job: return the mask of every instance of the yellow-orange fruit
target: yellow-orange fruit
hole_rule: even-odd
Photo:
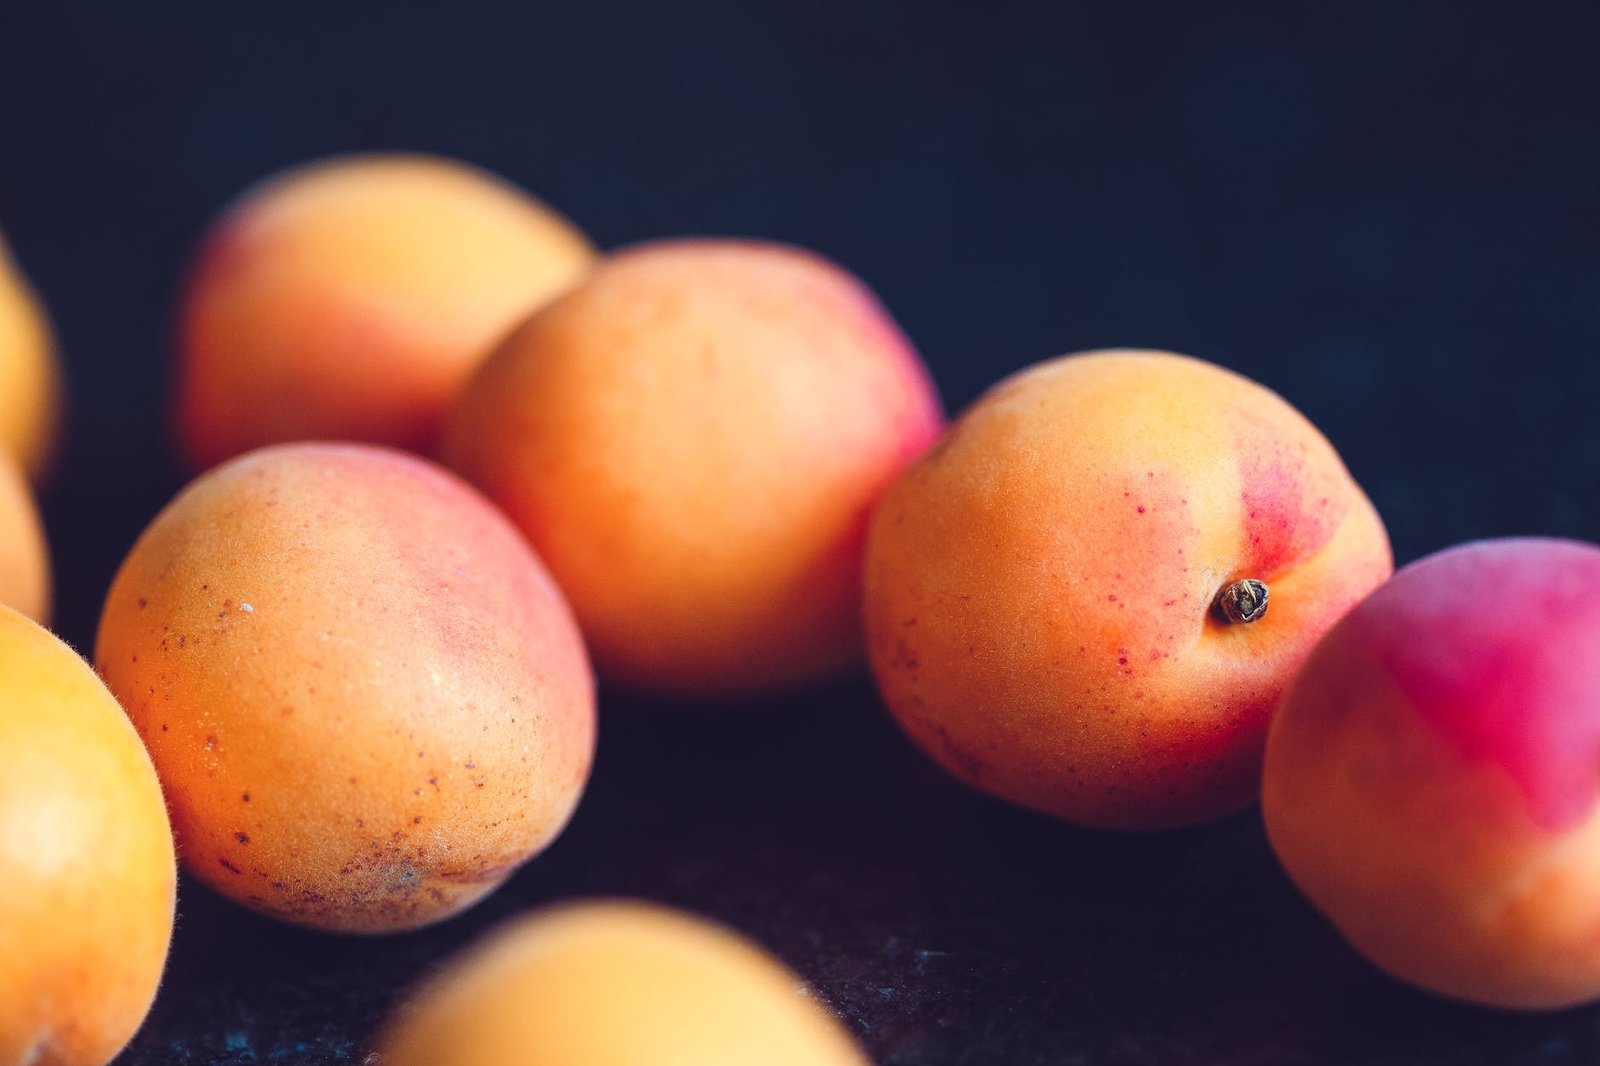
[[[48,624],[51,604],[50,566],[46,538],[30,488],[21,470],[8,455],[0,454],[0,603],[11,606],[41,624]]]
[[[1325,438],[1286,402],[1259,385],[1210,364],[1163,352],[1105,352],[1056,359],[1021,372],[993,388],[962,415],[943,440],[887,493],[874,514],[867,554],[865,601],[871,663],[888,707],[912,738],[950,772],[985,792],[1074,821],[1099,827],[1154,828],[1204,821],[1240,808],[1257,796],[1263,744],[1272,706],[1314,641],[1393,568],[1387,538],[1379,518]],[[1254,621],[1230,624],[1213,605],[1219,593],[1246,578],[1267,584],[1269,610]]]
[[[383,1060],[387,1066],[748,1066],[866,1066],[868,1061],[840,1025],[804,990],[801,980],[756,946],[717,925],[660,907],[630,902],[593,902],[553,908],[504,927],[451,965],[397,1012],[383,1040]]]
[[[148,746],[168,794],[184,864],[193,874],[236,901],[285,920],[332,930],[379,932],[415,927],[449,916],[489,893],[558,834],[574,809],[591,764],[595,724],[591,675],[577,631],[561,595],[514,528],[479,495],[438,467],[398,452],[369,446],[300,444],[263,449],[220,466],[188,487],[146,529],[115,578],[100,622],[96,663]]]
[[[53,333],[43,307],[11,259],[5,241],[0,238],[0,451],[14,456],[33,477],[41,476],[52,456],[57,428],[60,384]]]
[[[814,255],[778,245],[728,240],[680,240],[639,246],[604,261],[580,286],[533,316],[504,342],[465,391],[446,429],[445,459],[494,498],[531,539],[570,598],[602,674],[631,687],[687,695],[744,693],[807,681],[860,659],[860,564],[866,514],[883,487],[931,442],[943,421],[936,395],[918,356],[870,292],[850,274]]]
[[[163,970],[175,916],[176,858],[166,810],[152,763],[119,706],[86,663],[53,635],[13,610],[0,606],[0,1063],[4,1066],[97,1066],[108,1062],[128,1043],[149,1010]]]
[[[1543,538],[1515,538],[1458,545],[1407,566],[1360,604],[1316,646],[1285,695],[1270,732],[1263,778],[1263,815],[1273,847],[1291,878],[1361,952],[1390,974],[1438,993],[1502,1007],[1547,1010],[1600,999],[1600,713],[1600,545]]]
[[[516,321],[579,278],[594,256],[591,245],[572,225],[520,190],[466,164],[426,156],[382,155],[338,158],[296,168],[251,189],[215,225],[199,251],[181,308],[177,392],[178,429],[185,457],[199,468],[262,445],[300,439],[360,440],[431,452],[446,409],[477,364]]]

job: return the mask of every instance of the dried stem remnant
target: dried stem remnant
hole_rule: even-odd
[[[1221,619],[1232,624],[1244,624],[1256,621],[1265,615],[1268,605],[1268,588],[1263,582],[1249,577],[1232,583],[1222,589],[1217,596],[1214,607]]]

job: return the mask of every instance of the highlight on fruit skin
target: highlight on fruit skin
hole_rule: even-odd
[[[513,185],[466,163],[425,154],[344,155],[292,168],[249,188],[214,223],[196,254],[178,313],[176,388],[177,439],[185,460],[197,470],[263,445],[302,439],[354,440],[397,446],[431,455],[445,411],[469,376],[507,329],[582,276],[595,255],[587,238],[553,210]]]
[[[36,482],[46,474],[53,458],[59,427],[63,389],[54,333],[43,304],[14,261],[4,239],[0,234],[0,453],[10,453]]]
[[[949,773],[982,791],[1083,825],[1120,829],[1155,829],[1202,822],[1240,809],[1258,797],[1265,733],[1277,698],[1316,639],[1392,570],[1384,525],[1330,444],[1306,418],[1270,390],[1222,368],[1171,352],[1109,351],[1062,357],[1027,368],[993,387],[958,417],[941,441],[890,488],[874,510],[866,554],[864,608],[872,670],[887,707],[909,736]]]
[[[578,286],[534,315],[507,337],[463,393],[446,429],[444,459],[504,508],[540,552],[572,602],[602,677],[619,686],[678,697],[735,699],[792,687],[844,670],[861,659],[860,569],[867,514],[880,493],[936,436],[944,421],[934,386],[916,351],[863,282],[818,255],[766,241],[682,239],[646,243],[609,256]]]
[[[378,1045],[383,1066],[620,1066],[753,1066],[868,1066],[868,1059],[795,974],[747,939],[698,917],[652,904],[610,899],[561,905],[515,920],[453,960],[395,1011]]]
[[[167,791],[185,868],[225,897],[279,919],[327,930],[376,933],[411,929],[449,917],[485,897],[558,836],[573,812],[587,780],[595,743],[595,693],[581,639],[561,594],[517,531],[481,495],[440,467],[405,453],[366,445],[294,444],[262,449],[224,464],[193,482],[153,520],[126,557],[106,598],[96,646],[96,664],[149,748]]]
[[[1356,950],[1393,976],[1438,994],[1504,1008],[1555,1009],[1600,999],[1600,779],[1594,767],[1600,739],[1600,545],[1546,538],[1510,538],[1452,547],[1402,568],[1323,638],[1286,693],[1270,734],[1265,763],[1262,810],[1269,838],[1288,875]]]
[[[22,612],[37,623],[48,624],[51,612],[51,577],[49,551],[44,529],[29,485],[23,472],[9,456],[0,453],[0,602]]]
[[[104,1066],[128,1043],[148,1013],[163,971],[174,921],[176,866],[173,837],[152,761],[115,700],[85,661],[52,634],[12,609],[0,606],[0,955],[0,1064]]]

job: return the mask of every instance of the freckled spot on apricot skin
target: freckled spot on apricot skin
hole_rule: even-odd
[[[244,792],[242,795],[242,802],[247,803],[251,802],[251,794],[248,792]]]
[[[235,837],[236,841],[241,844],[248,844],[250,840],[248,834],[241,832],[236,832]]]

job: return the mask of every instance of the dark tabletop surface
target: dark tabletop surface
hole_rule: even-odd
[[[1109,345],[1170,347],[1225,363],[1278,389],[1326,430],[1385,517],[1401,562],[1471,537],[1536,531],[1600,539],[1600,9],[1591,3],[1327,5],[1317,16],[1261,5],[1029,4],[688,3],[596,2],[567,5],[0,5],[0,224],[55,315],[72,383],[71,432],[45,507],[58,569],[60,631],[87,651],[108,579],[141,527],[182,482],[166,448],[163,410],[173,297],[189,250],[220,203],[271,169],[336,150],[413,147],[457,155],[508,175],[567,213],[605,246],[683,232],[767,236],[816,247],[867,277],[922,349],[954,410],[1007,371],[1064,351]],[[339,939],[285,928],[237,910],[185,880],[170,970],[151,1018],[124,1063],[362,1062],[371,1028],[410,980],[496,921],[547,900],[597,893],[653,897],[720,918],[767,944],[810,979],[882,1064],[1556,1064],[1600,1062],[1600,1008],[1522,1017],[1445,1004],[1387,981],[1347,950],[1277,872],[1254,810],[1207,828],[1142,837],[1093,834],[1001,806],[946,781],[898,736],[861,675],[772,704],[709,715],[603,698],[598,769],[573,825],[555,845],[479,909],[434,929],[389,939]]]

